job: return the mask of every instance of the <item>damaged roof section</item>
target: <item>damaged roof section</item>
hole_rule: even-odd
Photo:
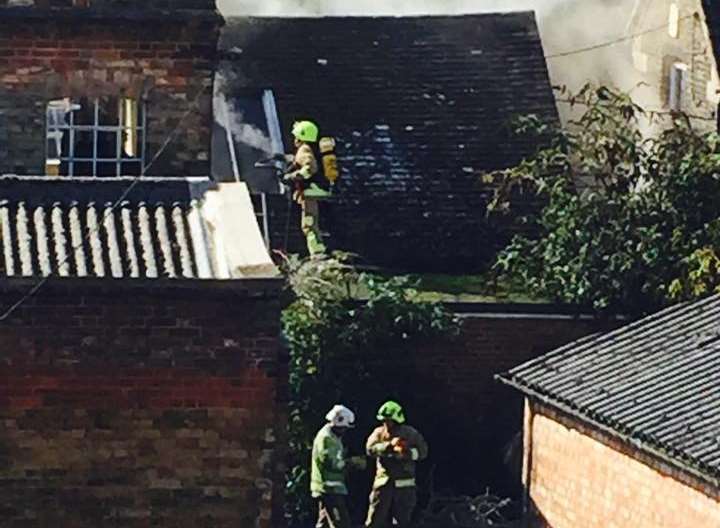
[[[499,235],[488,228],[484,209],[492,190],[482,185],[480,175],[485,171],[512,166],[536,148],[537,139],[512,134],[512,119],[532,112],[548,123],[557,123],[557,113],[535,19],[531,12],[457,16],[305,18],[230,18],[221,36],[222,61],[219,74],[227,81],[229,98],[255,90],[272,89],[285,145],[293,145],[287,133],[295,119],[313,119],[319,123],[322,134],[338,138],[338,154],[342,170],[332,221],[326,224],[338,246],[398,267],[410,262],[417,268],[469,267],[493,251]]]
[[[659,453],[679,466],[716,483],[720,480],[720,296],[716,295],[703,301],[674,307],[610,333],[589,337],[568,345],[499,376],[502,381],[529,395],[556,406],[582,420],[597,424],[653,454]]]
[[[263,245],[246,188],[243,184],[214,185],[206,178],[109,179],[0,176],[0,274],[5,277],[59,276],[64,277],[175,279],[227,279],[275,275],[276,271]],[[118,203],[133,181],[137,181],[130,192]]]

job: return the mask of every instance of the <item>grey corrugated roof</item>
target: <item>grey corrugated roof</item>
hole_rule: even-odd
[[[633,443],[717,483],[720,478],[720,296],[716,295],[705,300],[676,306],[607,334],[591,336],[570,344],[498,376],[500,380],[590,422],[602,425]]]
[[[161,178],[141,180],[114,211],[113,204],[134,178],[93,179],[2,176],[0,180],[0,277],[25,277],[54,275],[66,277],[143,278],[218,278],[212,259],[212,248],[201,208],[202,198],[211,183],[206,179]]]

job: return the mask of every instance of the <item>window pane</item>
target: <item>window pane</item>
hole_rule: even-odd
[[[74,130],[74,149],[73,158],[93,158],[94,150],[93,151],[94,133],[91,131],[82,131]]]
[[[99,125],[104,126],[119,126],[120,122],[119,111],[119,99],[115,97],[102,97],[98,99],[99,105]]]
[[[95,123],[95,116],[94,114],[95,110],[94,99],[83,97],[72,103],[76,103],[72,118],[73,118],[73,125],[80,125],[93,126]]]
[[[142,155],[144,134],[142,130],[143,106],[133,99],[107,96],[98,99],[86,97],[74,99],[66,98],[49,101],[46,110],[46,146],[47,158],[46,167],[52,166],[54,175],[60,158],[59,173],[65,175],[94,176],[139,175],[142,169],[142,161],[122,161],[126,160],[136,160]],[[98,127],[110,128],[115,130],[102,130]]]
[[[129,98],[123,98],[121,102],[121,126],[123,127],[122,148],[122,153],[123,157],[133,158],[138,156],[138,119],[139,117],[137,101]]]
[[[140,176],[141,172],[141,162],[122,162],[121,175],[124,176]]]
[[[73,176],[93,176],[93,164],[89,162],[75,162],[73,165]]]
[[[117,175],[117,164],[114,162],[97,162],[97,176],[102,177],[113,177]]]
[[[46,149],[47,155],[47,159],[58,159],[62,157],[62,140],[63,136],[62,132],[58,131],[49,131],[47,135],[47,145]]]
[[[118,159],[118,154],[117,150],[118,148],[117,142],[118,134],[117,132],[102,132],[98,132],[98,140],[97,157],[100,159]]]

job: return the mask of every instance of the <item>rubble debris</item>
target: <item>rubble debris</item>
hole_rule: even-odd
[[[486,491],[484,494],[474,497],[465,496],[453,497],[444,497],[432,496],[428,505],[422,513],[418,523],[418,528],[520,528],[520,521],[512,521],[507,518],[507,511],[511,503],[511,499],[503,499]]]

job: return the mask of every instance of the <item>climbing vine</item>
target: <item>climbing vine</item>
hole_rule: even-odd
[[[388,396],[401,393],[404,377],[387,368],[388,362],[412,353],[421,340],[445,338],[453,335],[459,328],[458,321],[440,304],[419,301],[410,281],[403,277],[383,278],[359,272],[352,266],[348,255],[337,253],[331,258],[303,260],[290,256],[285,263],[288,282],[295,295],[295,301],[283,311],[282,323],[290,354],[289,379],[290,392],[289,437],[289,457],[286,510],[292,524],[297,525],[307,521],[314,512],[309,493],[309,464],[312,441],[328,409],[335,403],[342,402],[354,409],[368,411],[358,414],[358,428],[367,431],[371,424],[368,420],[378,401]]]

